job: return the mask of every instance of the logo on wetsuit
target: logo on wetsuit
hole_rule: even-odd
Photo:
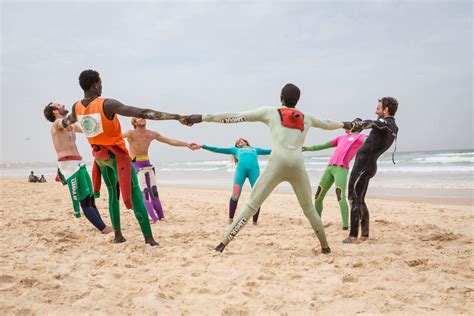
[[[71,184],[72,196],[73,200],[76,201],[78,200],[77,193],[77,183],[76,178],[74,178],[71,180]]]
[[[101,115],[100,113],[95,113],[93,114],[83,115],[79,115],[78,117],[78,121],[82,129],[85,136],[89,138],[94,137],[102,133],[103,133],[103,128],[102,124]]]
[[[234,238],[243,226],[245,226],[247,220],[244,216],[244,218],[242,218],[240,222],[235,226],[229,234],[228,238],[230,242],[233,238]]]
[[[221,120],[222,123],[236,123],[243,122],[247,121],[247,117],[246,116],[242,116],[240,117],[226,118]]]
[[[286,127],[293,129],[297,129],[303,132],[305,127],[304,126],[304,114],[301,112],[294,109],[286,108],[281,108],[283,109],[278,109],[280,116],[281,120],[281,124]]]

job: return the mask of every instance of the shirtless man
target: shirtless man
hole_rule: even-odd
[[[76,124],[66,128],[62,127],[61,122],[68,112],[64,105],[50,102],[44,109],[44,115],[47,120],[53,123],[51,129],[51,136],[58,158],[58,175],[61,181],[64,185],[68,185],[74,209],[74,214],[76,218],[80,218],[80,209],[81,207],[87,219],[100,231],[106,235],[114,230],[105,224],[101,218],[94,201],[92,183],[89,175],[76,146],[76,138],[75,133],[82,133],[80,127]]]
[[[134,129],[128,130],[122,133],[123,138],[126,138],[129,144],[129,150],[133,165],[137,174],[139,185],[142,192],[147,211],[152,220],[152,224],[159,220],[165,220],[163,209],[158,195],[155,174],[155,168],[150,162],[148,155],[148,151],[151,143],[154,140],[174,146],[179,147],[187,147],[192,150],[196,150],[200,147],[194,143],[189,143],[165,137],[159,133],[146,128],[146,119],[133,117],[131,123]]]

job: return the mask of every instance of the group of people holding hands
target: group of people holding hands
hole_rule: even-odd
[[[45,118],[53,123],[51,130],[52,139],[58,156],[58,179],[68,185],[76,216],[81,208],[88,219],[103,233],[115,232],[114,242],[124,242],[120,221],[119,199],[120,195],[126,207],[133,210],[147,244],[158,245],[153,236],[148,215],[153,222],[165,218],[155,179],[155,169],[148,156],[149,144],[155,140],[175,146],[189,147],[192,151],[201,148],[218,153],[232,155],[236,166],[233,189],[229,204],[229,227],[215,250],[221,252],[250,220],[257,225],[260,207],[277,185],[285,181],[290,183],[304,212],[320,242],[323,253],[331,253],[321,219],[324,197],[334,182],[342,218],[342,229],[349,229],[349,213],[350,217],[350,232],[344,243],[354,243],[357,239],[361,227],[361,241],[369,238],[369,214],[365,199],[369,181],[376,174],[377,160],[395,141],[398,131],[394,116],[398,108],[398,101],[391,97],[380,98],[376,107],[377,120],[332,121],[320,119],[295,109],[300,97],[300,89],[292,84],[285,84],[280,95],[281,106],[267,106],[244,112],[199,115],[195,114],[185,116],[125,105],[114,99],[102,98],[102,83],[98,71],[86,70],[79,75],[79,83],[85,96],[73,105],[70,114],[63,104],[49,103],[44,110]],[[221,148],[171,139],[146,128],[146,120],[176,120],[188,126],[204,122],[225,123],[262,122],[270,128],[272,139],[272,150],[252,147],[247,140],[239,138],[231,148]],[[303,151],[323,150],[332,147],[336,148],[320,181],[314,200],[312,196],[310,180],[304,165]],[[306,135],[311,127],[327,130],[344,129],[346,133],[328,142],[313,146],[304,147]],[[84,134],[90,143],[94,160],[91,179],[75,144],[75,132]],[[107,187],[112,228],[104,224],[93,199],[99,197],[102,179]],[[243,184],[248,177],[252,189],[249,198],[241,213],[235,214]],[[122,133],[118,115],[130,117],[133,128]],[[257,159],[258,155],[270,155],[267,166],[260,175]],[[347,184],[350,162],[355,156],[355,162]],[[368,136],[360,133],[363,129],[372,129]],[[346,190],[348,194],[350,210],[346,200]],[[124,139],[129,143],[128,149]]]

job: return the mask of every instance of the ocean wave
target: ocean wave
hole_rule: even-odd
[[[439,164],[460,163],[469,163],[474,164],[474,156],[470,156],[466,155],[464,156],[455,155],[451,156],[445,156],[423,157],[419,157],[412,160],[420,163]]]
[[[179,171],[214,171],[221,170],[221,168],[159,168],[158,171],[159,172]]]
[[[200,165],[209,166],[220,166],[225,167],[233,164],[233,163],[229,158],[229,160],[209,161],[198,161],[182,162],[166,163],[162,163],[158,165],[169,166],[202,166]]]
[[[401,166],[394,165],[394,166],[390,168],[388,167],[384,167],[378,168],[378,172],[392,172],[413,173],[444,173],[448,172],[457,173],[474,172],[474,166],[405,166],[401,167]]]

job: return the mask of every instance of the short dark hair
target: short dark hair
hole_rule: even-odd
[[[300,90],[296,85],[289,83],[282,88],[281,95],[281,100],[284,104],[286,106],[292,108],[294,108],[299,100],[300,96]]]
[[[45,107],[43,112],[45,117],[48,121],[53,122],[55,121],[55,114],[53,112],[55,109],[49,105],[53,104],[53,102],[51,102]]]
[[[94,70],[89,69],[87,70],[82,71],[79,77],[79,83],[81,87],[84,91],[86,91],[90,89],[94,83],[96,83],[100,81],[100,77],[98,72]]]
[[[384,97],[378,100],[378,101],[382,103],[382,105],[383,109],[388,108],[388,111],[389,115],[394,116],[396,113],[398,109],[398,102],[395,98],[391,97]]]

